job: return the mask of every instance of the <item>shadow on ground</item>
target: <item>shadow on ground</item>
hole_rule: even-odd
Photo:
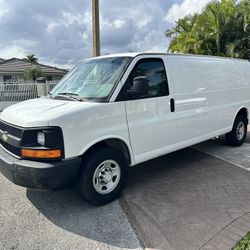
[[[27,197],[38,210],[53,223],[59,227],[78,235],[86,237],[90,239],[105,243],[113,246],[133,249],[140,247],[138,240],[135,238],[135,235],[127,220],[126,216],[123,212],[118,201],[116,201],[108,205],[101,207],[95,207],[84,202],[74,188],[53,192],[42,192],[28,189],[26,193]]]

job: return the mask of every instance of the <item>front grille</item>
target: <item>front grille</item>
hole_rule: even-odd
[[[13,146],[9,144],[4,142],[4,141],[1,140],[0,142],[3,148],[4,148],[8,151],[17,156],[20,156],[21,155],[21,151],[20,149]]]
[[[0,120],[0,130],[5,131],[9,134],[10,134],[16,137],[21,138],[23,130],[20,128],[16,127],[12,125],[10,125]]]
[[[22,132],[24,131],[20,128],[13,125],[11,125],[0,120],[0,126],[1,134],[4,133],[8,134],[6,135],[11,135],[15,137],[20,139],[22,136]],[[14,142],[4,141],[4,140],[1,136],[0,139],[0,143],[4,149],[5,149],[11,153],[17,156],[20,156],[21,154],[21,149],[15,146],[19,144],[12,143]],[[15,140],[17,140],[16,138]]]

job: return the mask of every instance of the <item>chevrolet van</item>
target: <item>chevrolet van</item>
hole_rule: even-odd
[[[126,183],[128,167],[224,134],[228,144],[235,146],[240,146],[246,138],[250,103],[250,61],[216,57],[151,53],[129,53],[104,56],[85,60],[70,71],[46,97],[21,102],[5,109],[0,116],[0,172],[15,184],[34,189],[53,190],[70,184],[77,183],[84,199],[94,205],[101,205],[111,202],[121,193]]]

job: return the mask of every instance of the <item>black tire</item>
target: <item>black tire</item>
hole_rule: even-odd
[[[86,201],[93,205],[104,205],[109,203],[118,197],[121,193],[126,183],[128,170],[128,165],[126,160],[124,156],[121,151],[115,149],[110,147],[103,146],[97,148],[88,154],[83,160],[82,170],[80,175],[79,184],[80,191],[85,201]],[[102,194],[97,191],[94,184],[94,180],[98,180],[97,182],[99,183],[100,178],[96,178],[93,180],[96,170],[98,174],[103,165],[99,165],[106,161],[111,160],[115,162],[119,166],[120,170],[120,176],[119,180],[113,190],[108,193]],[[113,185],[113,179],[112,174],[110,174],[111,178],[111,185]],[[107,173],[105,167],[105,171],[101,171]],[[105,189],[100,191],[105,192]],[[112,163],[110,166],[112,170]]]
[[[234,122],[232,131],[226,134],[226,141],[228,145],[235,146],[241,146],[244,142],[246,138],[247,132],[247,128],[248,122],[247,118],[243,115],[238,115],[235,120]],[[239,124],[244,125],[244,135],[243,133],[240,137],[238,134],[238,127],[241,125]]]

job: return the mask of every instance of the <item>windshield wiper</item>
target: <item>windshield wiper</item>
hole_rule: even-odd
[[[61,92],[56,95],[60,95],[73,96],[79,96],[79,94],[68,92]]]
[[[83,100],[79,95],[75,93],[66,92],[63,92],[59,93],[52,97],[54,98],[52,99],[61,98],[73,100],[76,100],[82,102]]]
[[[75,93],[66,92],[62,92],[60,93],[59,93],[55,96],[53,98],[59,97],[59,98],[61,97],[66,98],[72,100],[76,100],[81,102],[84,101],[90,101],[87,99],[85,99],[81,97],[77,94]]]

